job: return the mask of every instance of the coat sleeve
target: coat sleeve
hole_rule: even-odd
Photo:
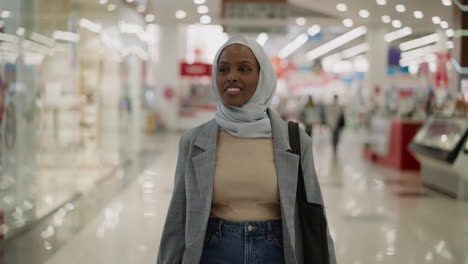
[[[313,154],[312,145],[312,141],[310,137],[301,129],[301,152],[302,158],[301,162],[303,171],[303,175],[307,175],[311,178],[305,181],[306,188],[308,192],[307,195],[309,202],[315,202],[319,203],[323,205],[325,217],[327,220],[325,207],[320,186],[317,176],[315,168]],[[333,239],[331,237],[328,224],[327,225],[327,231],[329,258],[329,264],[336,264],[336,258]],[[311,189],[313,193],[309,193]]]
[[[179,145],[179,151],[175,175],[174,186],[173,192],[167,215],[161,239],[159,251],[158,250],[157,264],[181,264],[185,248],[186,201],[185,180],[185,166],[188,150],[188,146],[189,140],[183,136],[180,140]]]

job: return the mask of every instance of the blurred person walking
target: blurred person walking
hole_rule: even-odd
[[[331,141],[334,154],[336,154],[338,145],[339,143],[341,132],[345,125],[345,120],[343,108],[339,105],[339,102],[338,95],[334,95],[332,104],[328,105],[326,111],[326,115],[328,126],[329,126],[332,133],[332,141]]]
[[[316,105],[313,100],[313,96],[309,96],[307,102],[304,106],[300,114],[300,118],[301,122],[305,125],[305,129],[306,133],[310,136],[312,136],[314,124],[320,124],[320,109]]]
[[[255,40],[249,40],[242,36],[233,36],[218,51],[213,64],[212,88],[218,99],[217,111],[214,119],[190,130],[181,137],[173,192],[161,240],[157,263],[162,264],[226,263],[239,264],[243,263],[268,264],[282,263],[291,264],[312,263],[303,259],[310,250],[304,250],[303,236],[312,229],[316,231],[317,240],[316,249],[320,254],[314,255],[313,263],[336,263],[333,243],[326,222],[322,196],[313,161],[311,140],[304,131],[300,131],[300,155],[292,153],[288,137],[288,124],[268,108],[276,90],[276,74],[263,48]],[[308,201],[317,205],[323,225],[301,227],[300,209],[297,205],[296,183],[303,178]],[[302,178],[298,178],[301,166]]]

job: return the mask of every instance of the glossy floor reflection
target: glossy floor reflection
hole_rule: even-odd
[[[316,166],[324,194],[330,226],[335,242],[338,262],[345,264],[403,263],[408,264],[430,263],[441,264],[449,263],[458,264],[468,264],[468,201],[458,201],[422,187],[417,173],[405,173],[371,164],[362,159],[361,148],[365,133],[351,130],[345,131],[337,157],[333,155],[330,148],[328,131],[316,129],[314,139],[314,147]],[[131,185],[118,195],[77,235],[70,240],[47,261],[48,264],[98,263],[102,264],[129,263],[155,263],[162,227],[171,193],[177,152],[178,134],[163,137],[164,151],[153,158],[149,166],[141,173]]]

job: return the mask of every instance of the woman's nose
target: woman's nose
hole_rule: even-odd
[[[238,81],[236,80],[238,79],[236,74],[231,71],[231,73],[230,71],[227,77],[227,80],[230,82]]]

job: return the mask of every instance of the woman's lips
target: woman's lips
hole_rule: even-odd
[[[226,89],[225,90],[225,94],[232,96],[235,95],[239,94],[241,92],[241,88],[231,87]]]

